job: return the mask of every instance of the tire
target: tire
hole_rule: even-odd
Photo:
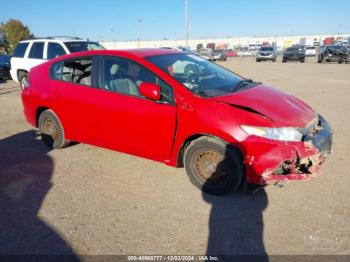
[[[243,163],[242,158],[238,150],[231,146],[224,143],[217,139],[209,137],[202,137],[193,141],[192,141],[185,151],[184,160],[184,164],[188,177],[193,184],[204,192],[217,195],[224,195],[229,193],[238,189],[243,180]]]
[[[261,62],[261,60],[257,59],[256,58],[256,62]]]
[[[300,59],[300,63],[305,63],[305,59]]]
[[[43,141],[49,148],[56,149],[60,149],[65,147],[69,145],[70,141],[65,139],[63,126],[62,125],[55,113],[51,110],[46,110],[41,113],[38,120],[38,127]]]
[[[287,61],[288,60],[284,59],[283,58],[282,63],[286,63]]]
[[[28,73],[24,71],[20,71],[18,74],[18,79],[20,86],[21,90],[25,89],[24,88],[25,83],[28,81]]]

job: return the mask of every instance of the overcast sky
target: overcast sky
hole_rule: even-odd
[[[62,35],[87,37],[93,40],[128,40],[137,39],[140,33],[142,40],[163,39],[181,39],[185,38],[184,5],[184,0],[62,0],[56,1],[46,0],[0,0],[0,23],[12,18],[17,18],[29,27],[36,36],[47,36]],[[286,35],[323,34],[350,33],[350,0],[188,0],[190,31],[190,38],[212,37]]]

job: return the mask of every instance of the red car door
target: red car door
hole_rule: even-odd
[[[176,127],[176,108],[173,97],[173,91],[170,86],[166,84],[155,75],[144,67],[129,60],[115,57],[105,57],[101,59],[100,85],[100,89],[95,89],[94,100],[94,106],[97,110],[98,128],[94,143],[97,144],[102,142],[102,146],[159,161],[163,161],[170,158]],[[147,99],[141,96],[138,91],[138,86],[142,82],[153,82],[161,86],[162,94],[162,101],[155,102]]]
[[[93,76],[92,70],[94,69],[95,65],[94,59],[91,57],[87,57],[73,60],[66,60],[54,64],[51,68],[51,74],[50,87],[51,97],[54,97],[51,103],[50,107],[58,116],[64,128],[66,138],[78,142],[90,143],[93,135],[92,131],[95,127],[96,129],[97,119],[94,115],[95,111],[93,107],[93,94],[94,88],[92,88]]]

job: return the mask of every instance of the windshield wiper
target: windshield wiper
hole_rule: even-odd
[[[203,97],[209,97],[209,95],[203,90],[193,89],[195,90],[192,90],[194,93]]]
[[[244,87],[254,82],[253,81],[252,79],[243,79],[241,80],[237,83],[233,89],[235,91]]]

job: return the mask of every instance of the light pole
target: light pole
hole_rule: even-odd
[[[109,30],[111,31],[114,38],[114,49],[116,49],[116,36],[115,35],[116,31],[116,27],[114,27]]]
[[[142,30],[142,23],[143,19],[138,19],[138,35],[139,33],[138,40],[138,48],[140,48],[140,42]]]
[[[188,11],[188,0],[184,0],[185,6],[185,26],[186,42],[186,49],[188,46],[189,30],[189,26]]]

